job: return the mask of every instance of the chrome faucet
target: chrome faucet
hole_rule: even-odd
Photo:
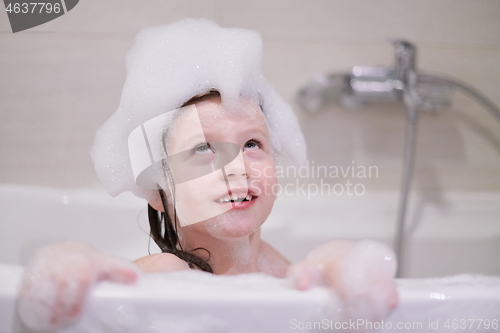
[[[418,102],[416,106],[418,110],[429,112],[440,110],[451,104],[453,88],[461,85],[456,81],[416,72],[416,48],[413,44],[401,39],[392,40],[395,50],[395,63],[393,67],[373,66],[355,66],[349,73],[337,74],[325,74],[317,76],[309,83],[298,91],[297,101],[306,112],[317,112],[334,100],[348,108],[354,108],[365,104],[398,102],[403,100],[404,92],[412,87],[414,95],[418,93]]]

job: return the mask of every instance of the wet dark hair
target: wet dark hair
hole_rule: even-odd
[[[208,262],[210,258],[210,252],[204,248],[196,248],[186,252],[179,241],[177,230],[178,220],[175,208],[173,212],[174,222],[170,217],[168,210],[167,198],[163,189],[158,186],[158,190],[163,206],[164,212],[160,212],[148,204],[148,216],[150,227],[150,235],[163,253],[170,253],[187,262],[190,268],[197,267],[203,271],[213,273],[213,270]],[[216,97],[220,97],[220,92],[212,90],[207,93],[193,97],[182,105],[182,107],[194,104],[200,101]],[[198,251],[203,250],[208,254],[208,258],[204,259],[192,252]],[[168,168],[165,172],[169,173]]]
[[[150,235],[163,253],[170,253],[187,262],[190,268],[198,267],[200,269],[207,272],[213,273],[213,270],[209,264],[208,259],[210,259],[210,252],[204,248],[198,248],[188,251],[184,251],[181,244],[180,244],[177,232],[177,216],[174,209],[175,220],[173,222],[168,213],[167,205],[164,191],[159,188],[159,192],[162,199],[163,205],[165,212],[160,212],[148,204],[148,215],[150,227]],[[192,253],[192,252],[199,250],[205,250],[209,255],[207,260],[204,259]]]

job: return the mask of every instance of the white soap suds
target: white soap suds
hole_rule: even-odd
[[[138,34],[135,45],[127,54],[127,77],[123,89],[119,108],[98,131],[91,153],[98,176],[110,194],[115,196],[124,191],[131,191],[138,196],[148,199],[156,199],[157,191],[142,189],[136,185],[131,166],[127,144],[128,135],[139,125],[159,115],[178,108],[185,102],[194,96],[214,89],[220,91],[223,107],[237,109],[242,97],[261,104],[267,120],[273,146],[276,152],[290,157],[298,164],[305,164],[305,142],[292,109],[275,91],[261,73],[262,40],[259,34],[253,31],[236,28],[222,28],[207,19],[185,19],[170,25],[145,29]]]

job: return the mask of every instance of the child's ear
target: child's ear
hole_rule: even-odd
[[[155,191],[154,195],[151,198],[150,196],[148,201],[149,205],[158,211],[163,212],[164,212],[164,209],[162,201],[160,195],[158,191]],[[165,198],[167,202],[167,208],[169,211],[173,211],[173,206],[172,202],[173,202],[171,190],[168,187],[166,190],[162,190],[165,196]]]
[[[151,199],[148,201],[149,205],[158,211],[163,212],[164,212],[164,208],[162,203],[160,195],[159,194],[154,197],[156,198]]]

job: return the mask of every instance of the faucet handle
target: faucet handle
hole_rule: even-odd
[[[409,85],[412,73],[415,73],[415,69],[416,47],[408,41],[401,39],[392,39],[391,41],[395,48],[395,54],[394,79],[400,81],[403,89]]]

